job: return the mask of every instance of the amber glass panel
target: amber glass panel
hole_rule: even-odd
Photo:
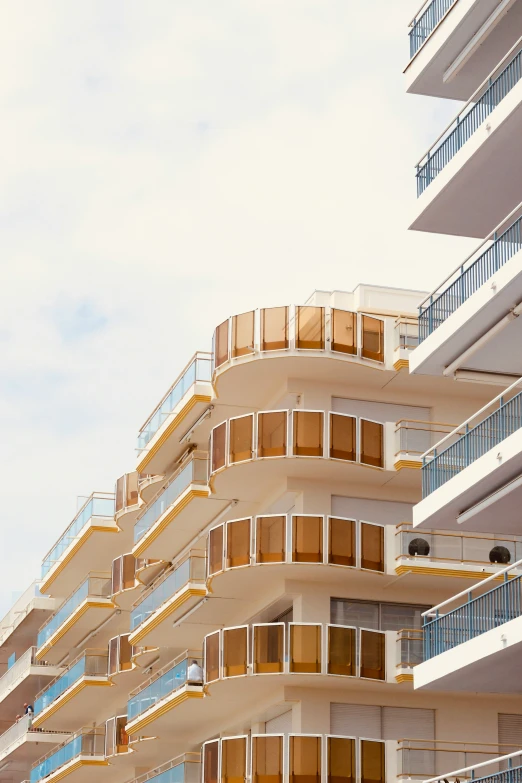
[[[360,459],[361,463],[378,467],[384,467],[383,430],[383,424],[363,419],[360,422],[361,431],[360,444]]]
[[[380,362],[384,362],[384,321],[366,315],[362,315],[362,356]]]
[[[325,321],[324,308],[311,306],[300,306],[296,308],[296,347],[302,349],[324,349],[325,345],[324,332],[325,334]]]
[[[375,631],[361,629],[360,654],[360,676],[378,680],[385,680],[385,637],[384,633]]]
[[[287,349],[289,345],[288,332],[288,307],[277,307],[275,308],[267,308],[261,310],[261,350],[263,351]]]
[[[123,569],[122,580],[123,589],[132,589],[135,584],[135,574],[136,560],[132,554],[124,554],[122,558]]]
[[[361,783],[384,783],[385,779],[385,744],[381,742],[369,740],[361,740],[361,758],[360,762],[361,772]]]
[[[108,669],[109,675],[113,675],[118,673],[119,656],[118,655],[118,637],[114,637],[109,641],[108,660]]]
[[[124,505],[125,475],[117,479],[116,486],[115,509],[116,512],[122,511]]]
[[[290,625],[290,671],[300,673],[321,673],[321,627],[316,625]]]
[[[238,418],[231,419],[229,423],[230,430],[229,435],[229,462],[234,463],[251,459],[253,446],[253,415],[249,415]]]
[[[138,502],[138,472],[133,472],[126,475],[126,505],[129,506],[136,505]]]
[[[361,522],[361,567],[367,569],[382,572],[384,572],[384,527],[372,524]]]
[[[223,631],[223,676],[228,677],[244,675],[247,673],[247,644],[248,628],[244,627],[229,629]]]
[[[356,629],[336,626],[328,626],[328,673],[347,676],[356,676]]]
[[[244,519],[227,523],[227,558],[226,562],[227,568],[249,565],[250,561],[250,519]]]
[[[120,671],[126,671],[132,669],[132,646],[129,642],[129,635],[128,634],[120,636],[119,653],[119,665]]]
[[[204,744],[203,761],[204,772],[203,777],[203,783],[218,783],[219,753],[219,741],[209,742]]]
[[[220,637],[220,632],[216,632],[205,637],[205,682],[210,682],[219,679],[219,659]]]
[[[284,649],[284,624],[275,624],[254,626],[253,632],[254,636],[254,673],[277,673],[283,671]]]
[[[293,411],[293,454],[299,456],[323,456],[323,413],[310,411]]]
[[[212,444],[211,467],[213,473],[226,465],[226,432],[227,422],[223,422],[212,430]]]
[[[305,516],[296,515],[292,517],[292,558],[293,562],[302,562],[319,563],[323,562],[323,517]]]
[[[209,562],[208,566],[209,574],[210,575],[223,571],[223,551],[224,531],[223,524],[209,531]]]
[[[126,752],[127,748],[129,744],[129,737],[125,729],[127,721],[127,716],[119,716],[116,720],[116,738],[117,752]]]
[[[328,783],[355,783],[356,777],[356,763],[355,740],[346,738],[334,737],[327,737],[327,743]]]
[[[121,556],[112,561],[112,593],[113,595],[121,591],[123,582],[122,575],[122,558]]]
[[[287,411],[274,411],[276,412],[258,413],[258,457],[270,457],[285,456],[287,452]]]
[[[320,783],[321,779],[321,739],[318,737],[302,736],[290,736],[289,763],[289,775],[290,783]]]
[[[106,729],[105,736],[105,755],[109,757],[114,755],[116,751],[116,722],[115,718],[111,718],[106,721],[105,725]]]
[[[222,783],[242,783],[246,778],[246,737],[240,737],[231,739],[222,740],[221,777]]]
[[[329,519],[328,546],[328,563],[346,566],[356,566],[356,521],[333,517]]]
[[[229,325],[229,321],[228,319],[216,328],[214,345],[215,355],[215,366],[216,368],[228,360]]]
[[[356,461],[356,418],[340,414],[330,413],[330,458],[352,461]]]
[[[356,313],[336,309],[332,309],[332,350],[353,355],[357,353],[357,317]]]
[[[279,736],[257,736],[252,738],[252,771],[253,783],[282,783],[283,779],[283,737]]]
[[[257,517],[256,522],[256,563],[262,563],[285,562],[285,516],[269,516],[267,517]]]
[[[232,352],[231,354],[233,358],[253,353],[254,349],[254,310],[232,317]]]

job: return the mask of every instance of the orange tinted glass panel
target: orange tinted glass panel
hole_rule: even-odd
[[[328,626],[328,673],[347,676],[356,676],[356,629],[332,626]]]
[[[268,457],[285,456],[287,451],[287,411],[274,411],[276,412],[258,413],[258,457]]]
[[[288,307],[279,307],[275,308],[261,309],[261,350],[265,351],[286,349],[289,345],[288,334]]]
[[[203,766],[204,770],[203,775],[203,783],[218,783],[219,753],[219,741],[206,743],[204,746],[203,759]]]
[[[121,511],[124,507],[125,487],[125,476],[122,476],[117,480],[116,485],[115,510],[117,512]]]
[[[332,564],[347,566],[356,566],[356,526],[355,521],[332,517],[329,520],[329,527],[328,562]]]
[[[246,777],[246,737],[240,737],[238,738],[222,740],[221,777],[222,783],[242,783]]]
[[[127,720],[126,716],[121,716],[116,719],[116,735],[117,751],[121,753],[126,751],[129,744],[129,736],[126,731],[125,727],[126,727]]]
[[[355,417],[348,416],[334,413],[330,413],[330,458],[352,461],[356,461],[356,421]]]
[[[113,637],[109,642],[108,670],[110,676],[118,672],[118,665],[119,661],[118,652],[118,637]]]
[[[378,467],[384,467],[383,438],[383,424],[363,419],[360,422],[361,431],[360,444],[360,459],[361,463]]]
[[[320,673],[321,669],[321,627],[314,625],[289,625],[290,633],[290,671],[301,673]]]
[[[114,595],[122,590],[123,583],[122,570],[123,566],[122,561],[122,557],[117,557],[112,563],[112,594]]]
[[[105,725],[106,729],[105,738],[105,756],[113,756],[116,751],[116,718],[111,718],[106,721]]]
[[[336,309],[332,309],[332,350],[352,355],[357,353],[357,317],[356,313]]]
[[[207,636],[205,640],[205,681],[210,682],[219,679],[219,658],[220,636],[220,631]]]
[[[230,677],[244,675],[247,671],[247,641],[248,629],[244,627],[229,629],[223,631],[223,673],[224,677]]]
[[[293,562],[300,562],[321,563],[323,560],[323,517],[297,516],[292,516],[292,558]]]
[[[257,736],[252,738],[252,769],[253,783],[282,783],[283,779],[283,737],[279,736]]]
[[[253,353],[254,349],[254,310],[232,317],[232,357],[239,357],[244,355]]]
[[[209,561],[208,570],[210,575],[223,571],[223,557],[224,531],[223,524],[217,527],[210,530],[209,537]]]
[[[234,463],[252,459],[253,437],[253,415],[248,415],[239,418],[231,419],[229,423],[230,430],[229,439],[229,462]]]
[[[138,502],[138,472],[133,472],[127,475],[126,479],[126,505],[129,506],[136,505]]]
[[[360,634],[361,644],[360,655],[360,676],[378,680],[385,680],[385,637],[384,633],[375,631],[361,629]]]
[[[361,522],[361,567],[367,569],[382,572],[384,571],[384,527],[372,524]]]
[[[135,570],[136,560],[132,554],[126,554],[122,556],[123,566],[123,573],[122,577],[123,581],[123,589],[132,589],[135,584]]]
[[[297,456],[323,456],[323,413],[310,411],[293,411],[293,454]]]
[[[226,429],[227,423],[223,421],[223,423],[214,428],[212,432],[212,472],[214,472],[225,466],[226,462]]]
[[[384,362],[384,321],[366,315],[362,315],[362,356],[380,362]]]
[[[119,663],[120,671],[126,671],[132,669],[132,645],[129,644],[129,634],[124,635],[120,636],[119,651]]]
[[[269,516],[267,517],[257,517],[256,522],[256,563],[285,562],[285,516]]]
[[[324,308],[311,306],[300,306],[296,308],[296,347],[300,349],[324,349],[325,345],[324,334],[324,327],[325,321]]]
[[[328,761],[328,783],[355,783],[356,777],[356,767],[355,740],[338,737],[327,737]]]
[[[370,740],[361,740],[361,759],[360,763],[361,769],[361,783],[384,783],[385,779],[385,747],[384,743]]]
[[[284,644],[284,625],[280,624],[269,624],[271,625],[254,626],[253,630],[254,638],[254,673],[277,673],[283,671]]]
[[[289,759],[289,775],[290,783],[320,783],[321,779],[321,739],[318,737],[300,736],[290,736]]]
[[[229,321],[228,319],[218,326],[215,332],[214,346],[215,356],[215,366],[216,368],[228,360],[229,325]]]
[[[227,567],[231,568],[250,564],[250,519],[244,519],[227,523]]]

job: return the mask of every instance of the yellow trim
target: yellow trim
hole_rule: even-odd
[[[60,771],[57,770],[56,774],[51,774],[48,779],[51,781],[58,781],[62,779],[68,775],[72,772],[83,766],[109,766],[109,762],[106,760],[85,760],[79,759],[69,767]]]
[[[190,588],[179,595],[177,599],[170,604],[168,604],[159,612],[150,618],[150,622],[146,622],[143,627],[137,633],[129,635],[129,644],[134,645],[138,643],[167,618],[187,600],[193,596],[199,596],[204,597],[208,594],[204,588],[198,589]]]
[[[422,465],[421,461],[413,460],[408,460],[400,459],[394,463],[395,471],[399,471],[404,468],[411,469],[421,469]]]
[[[414,677],[413,674],[400,674],[395,676],[395,680],[399,683],[408,682],[413,682]]]
[[[129,724],[125,727],[128,735],[132,735],[141,730],[154,721],[168,712],[175,707],[187,700],[192,698],[203,699],[203,691],[184,691],[162,705],[157,710],[153,708],[151,714],[144,717],[133,725]]]
[[[446,577],[463,578],[477,580],[481,580],[485,578],[485,574],[484,571],[474,571],[454,570],[446,568],[430,568],[425,566],[405,565],[395,567],[395,572],[397,575],[401,575],[409,573]],[[498,576],[492,581],[503,580],[503,576]]]
[[[62,624],[42,647],[37,650],[36,655],[36,660],[42,660],[53,647],[73,626],[90,608],[106,608],[112,610],[118,608],[112,602],[108,603],[103,603],[99,601],[89,601],[88,599],[74,611],[67,621]]]
[[[89,680],[84,677],[69,690],[64,693],[39,715],[34,718],[32,725],[35,729],[39,727],[48,719],[79,693],[87,687],[112,687],[113,683],[107,680]]]
[[[144,471],[146,467],[176,429],[189,412],[199,402],[210,403],[212,398],[206,395],[202,395],[194,394],[187,403],[177,415],[150,449],[146,453],[138,464],[136,469],[139,473]]]
[[[114,527],[101,526],[95,525],[89,526],[85,532],[76,542],[71,548],[68,554],[55,564],[48,574],[43,580],[40,586],[40,590],[43,594],[47,592],[49,586],[55,581],[57,577],[65,568],[79,550],[94,532],[98,532],[117,533],[121,532],[116,523]]]
[[[409,361],[410,360],[401,358],[396,361],[393,366],[395,371],[399,371],[404,368],[409,368]]]
[[[141,541],[133,548],[132,553],[136,559],[145,552],[152,542],[154,542],[170,523],[188,504],[192,499],[197,497],[208,498],[209,494],[208,490],[190,490],[181,501],[174,506],[168,514],[163,518],[159,524],[157,523],[144,535]]]

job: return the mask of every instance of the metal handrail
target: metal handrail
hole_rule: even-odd
[[[51,547],[50,549],[43,558],[43,563],[53,551],[58,543],[66,536],[68,532],[73,526],[75,522],[87,505],[95,498],[106,499],[115,499],[115,492],[102,492],[94,491],[87,498],[84,504],[78,509],[71,522]]]
[[[39,766],[44,761],[52,756],[62,747],[63,747],[73,740],[80,736],[86,735],[103,736],[105,735],[105,727],[83,727],[69,736],[67,740],[59,745],[54,747],[46,754],[38,759],[36,763],[33,765],[33,769]]]
[[[184,763],[201,763],[201,757],[200,753],[194,752],[188,752],[180,755],[158,767],[133,779],[130,783],[145,783],[150,780],[171,769]],[[192,756],[195,758],[190,758]]]
[[[451,773],[440,775],[423,782],[426,783],[439,783],[442,779],[464,774],[466,772],[482,768],[491,764],[497,764],[503,761],[508,761],[522,755],[522,751],[520,750],[513,753],[508,754],[483,762],[450,772]]]
[[[49,617],[45,620],[38,630],[38,634],[46,627],[68,602],[82,587],[85,583],[91,579],[104,579],[111,583],[112,576],[111,572],[98,572],[94,571],[88,573],[66,598],[58,609]],[[106,597],[110,600],[110,593],[106,596],[99,595],[98,597]],[[91,593],[87,592],[89,596]]]
[[[418,532],[444,537],[472,539],[483,540],[494,542],[499,542],[522,543],[522,536],[506,535],[487,535],[471,531],[460,532],[431,530],[418,531]],[[415,530],[411,522],[402,522],[395,525],[396,529],[395,536],[405,532],[414,532]],[[410,527],[411,531],[402,530],[403,527]]]
[[[129,692],[128,697],[130,698],[137,695],[175,666],[184,660],[187,660],[191,657],[202,660],[202,655],[201,651],[194,651],[189,649],[180,654],[156,672],[149,678],[143,682],[136,688]]]
[[[71,669],[72,669],[75,664],[84,657],[91,657],[95,656],[100,657],[108,657],[108,650],[104,649],[88,648],[76,656],[67,666],[62,673],[58,675],[36,694],[35,701],[48,690]],[[97,675],[86,675],[89,676],[97,676]],[[105,675],[98,675],[101,676]]]
[[[159,575],[146,589],[132,605],[131,609],[137,608],[142,603],[174,572],[184,564],[189,559],[195,558],[206,559],[206,550],[192,550],[177,560],[166,570]],[[204,577],[203,579],[197,581],[205,581]],[[190,577],[188,581],[192,581]]]

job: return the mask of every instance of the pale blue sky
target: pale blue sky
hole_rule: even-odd
[[[0,312],[2,473],[1,548],[4,555],[2,608],[39,573],[40,560],[74,516],[77,496],[112,489],[117,476],[133,468],[135,439],[139,426],[195,350],[210,350],[212,329],[229,314],[253,307],[303,301],[314,288],[352,289],[358,282],[433,288],[475,244],[462,240],[406,232],[415,202],[414,163],[455,112],[458,106],[405,94],[402,73],[408,54],[407,25],[420,0],[137,0],[48,0],[3,0],[0,35],[1,107],[0,225],[2,249]]]

